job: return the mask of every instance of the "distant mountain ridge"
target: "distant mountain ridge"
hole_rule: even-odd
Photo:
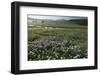
[[[60,24],[67,24],[65,23],[69,24],[73,24],[84,25],[86,26],[88,23],[88,19],[73,19],[69,20],[61,19],[56,20],[46,19],[37,19],[33,18],[35,19],[31,18],[28,18],[28,25],[44,25],[45,24],[49,25],[53,25],[57,24],[55,25]]]

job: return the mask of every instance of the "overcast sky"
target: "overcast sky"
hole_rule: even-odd
[[[37,15],[29,14],[31,15],[27,15],[29,19],[30,18],[33,19],[31,18],[35,19],[33,18],[38,19],[47,19],[56,20],[63,19],[67,20],[74,19],[86,19],[88,17],[84,17],[74,16],[57,16],[53,15],[55,16],[51,15]]]

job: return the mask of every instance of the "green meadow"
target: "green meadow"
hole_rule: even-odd
[[[48,23],[43,23],[45,22],[38,24],[36,24],[32,26],[28,26],[28,59],[29,61],[38,60],[56,60],[60,59],[58,60],[65,59],[78,59],[85,58],[89,57],[87,56],[88,52],[87,47],[88,49],[87,44],[87,35],[88,37],[87,32],[88,30],[87,25],[85,20],[82,24],[82,20],[80,21],[75,21],[75,20],[70,21],[60,20],[62,21],[58,20],[60,21],[52,21]]]

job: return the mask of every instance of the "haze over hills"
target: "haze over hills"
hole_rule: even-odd
[[[62,19],[55,20],[49,19],[37,19],[33,18],[35,19],[31,18],[28,18],[28,25],[45,25],[43,24],[48,25],[53,25],[57,24],[55,25],[60,24],[67,24],[65,23],[69,24],[73,24],[84,25],[86,26],[88,22],[88,20],[83,18],[84,19],[80,18],[82,19],[72,19],[68,20]]]
[[[28,26],[38,26],[36,25],[43,26],[58,26],[58,25],[62,26],[65,25],[63,26],[68,25],[75,25],[75,24],[79,25],[83,25],[87,26],[88,22],[88,18],[87,17],[83,17],[71,16],[59,16],[45,15],[28,15],[27,19],[28,21]]]
[[[28,14],[28,18],[33,19],[39,19],[46,20],[44,19],[55,20],[59,20],[64,19],[65,20],[78,19],[87,19],[87,17],[77,16],[63,16],[51,15],[40,15]]]

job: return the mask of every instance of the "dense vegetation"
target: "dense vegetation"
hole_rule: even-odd
[[[87,19],[72,19],[74,20],[70,20],[70,22],[73,22],[80,25],[86,25],[87,27],[88,21],[87,23]]]
[[[44,21],[40,24],[39,24],[32,26],[28,26],[28,59],[29,61],[36,60],[47,60],[64,59],[74,59],[87,58],[87,21],[83,20],[85,22],[83,22],[79,20],[72,20],[70,21],[61,20],[57,21],[53,21],[51,22],[49,21],[45,23]]]

